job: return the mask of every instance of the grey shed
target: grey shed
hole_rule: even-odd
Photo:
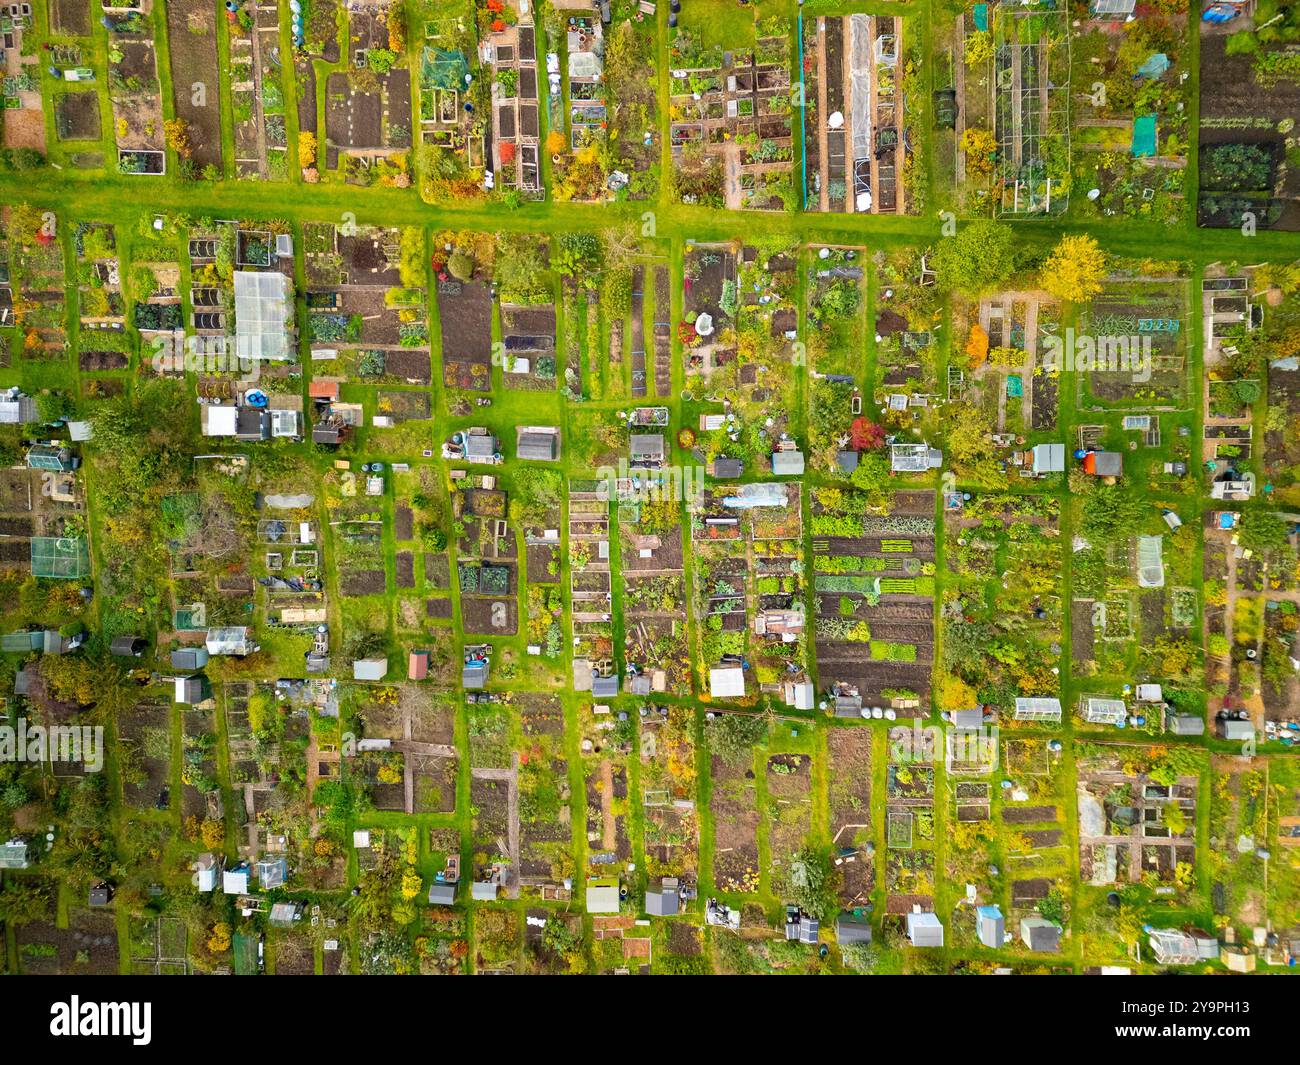
[[[539,461],[553,461],[557,460],[558,436],[550,433],[529,432],[519,434],[517,445],[517,456],[521,459]]]
[[[645,908],[647,913],[653,916],[675,916],[679,911],[679,881],[675,878],[663,878],[656,886],[653,882],[647,891]]]
[[[999,949],[1004,945],[1005,937],[1005,921],[999,907],[995,905],[987,905],[976,908],[976,924],[977,936],[982,944],[993,949]]]
[[[856,944],[868,944],[872,942],[872,931],[869,921],[864,917],[848,912],[842,912],[837,917],[835,923],[835,934],[837,944],[841,946]]]
[[[488,678],[488,665],[486,661],[465,662],[462,671],[462,686],[466,689],[481,689],[486,685]]]
[[[786,476],[803,475],[805,468],[804,455],[799,451],[784,451],[772,453],[772,471],[774,475]]]
[[[497,448],[498,441],[494,436],[481,434],[468,434],[465,443],[465,460],[473,462],[489,462],[493,461]]]
[[[204,647],[195,647],[193,648],[180,648],[170,652],[170,663],[172,668],[180,670],[198,670],[207,665],[210,656],[208,650]]]
[[[429,903],[435,905],[452,905],[455,900],[455,885],[436,882],[430,885],[428,896]]]
[[[1040,917],[1022,918],[1020,925],[1020,935],[1025,946],[1037,953],[1057,953],[1060,949],[1061,927]]]
[[[1250,721],[1226,720],[1220,723],[1221,737],[1226,740],[1241,741],[1253,739],[1255,735],[1255,730],[1253,725]]]

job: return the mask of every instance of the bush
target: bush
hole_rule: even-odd
[[[767,736],[767,724],[762,717],[737,714],[722,714],[705,723],[704,736],[705,744],[712,753],[728,764],[741,764],[753,758],[754,748],[764,742]]]
[[[463,282],[468,282],[472,280],[475,268],[474,260],[464,252],[457,250],[452,253],[447,262],[447,268],[452,277]]]

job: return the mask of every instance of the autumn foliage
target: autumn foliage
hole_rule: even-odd
[[[857,417],[852,423],[850,430],[851,449],[861,452],[874,450],[883,446],[885,434],[883,427],[864,417]]]
[[[989,352],[989,338],[987,332],[976,322],[971,327],[965,350],[970,359],[970,367],[977,370],[987,360]]]

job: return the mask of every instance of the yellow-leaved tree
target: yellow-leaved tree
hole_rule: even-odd
[[[1083,302],[1101,291],[1101,282],[1107,271],[1106,254],[1094,238],[1087,235],[1067,235],[1062,238],[1043,266],[1040,278],[1041,287],[1060,300],[1070,302]]]

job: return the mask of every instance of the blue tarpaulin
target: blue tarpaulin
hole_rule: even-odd
[[[1137,70],[1135,76],[1150,79],[1159,78],[1168,70],[1170,63],[1166,53],[1153,53]]]
[[[1157,139],[1157,122],[1155,114],[1135,117],[1131,152],[1134,157],[1144,157],[1156,155]]]

